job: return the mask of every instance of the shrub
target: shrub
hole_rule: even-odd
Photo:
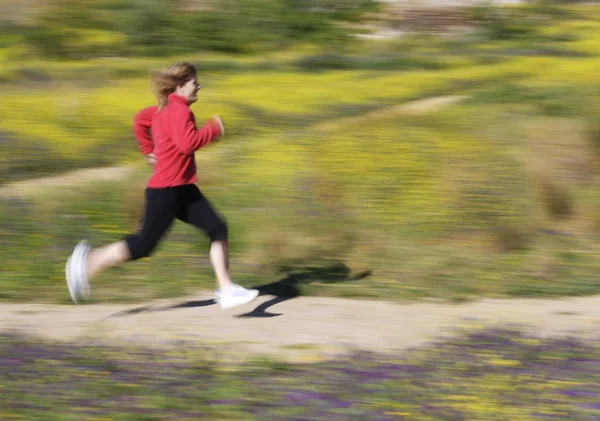
[[[510,8],[484,4],[473,7],[471,17],[480,31],[490,39],[495,40],[502,40],[526,37],[530,37],[536,34],[536,25],[535,14],[527,13],[521,8]]]
[[[113,0],[92,0],[81,3],[74,0],[54,0],[46,10],[42,11],[32,25],[23,28],[26,40],[44,56],[77,58],[98,56],[128,54],[149,54],[156,55],[203,50],[223,51],[236,53],[282,47],[286,43],[305,41],[330,44],[346,41],[348,29],[338,29],[335,22],[357,20],[361,14],[376,7],[376,2],[372,0],[357,0],[341,3],[330,0],[222,0],[212,3],[202,10],[183,10],[184,1],[178,0],[134,0],[126,3]]]

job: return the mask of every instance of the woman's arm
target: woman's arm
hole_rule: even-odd
[[[173,140],[180,151],[186,154],[192,154],[197,150],[207,145],[221,136],[224,133],[222,120],[218,117],[214,117],[208,120],[199,130],[196,126],[194,117],[192,111],[188,109],[175,114],[170,126]]]
[[[150,106],[138,111],[135,115],[133,121],[133,127],[134,135],[137,141],[140,151],[146,156],[152,153],[154,149],[154,146],[150,130],[153,116],[156,113],[158,106]]]

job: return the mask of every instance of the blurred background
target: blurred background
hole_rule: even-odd
[[[447,306],[408,307],[385,304],[370,312],[365,301],[327,300],[321,297],[349,297],[372,300],[458,302],[491,298],[584,296],[600,293],[600,5],[595,2],[548,0],[514,1],[290,0],[0,0],[0,8],[0,340],[0,419],[113,421],[120,420],[416,420],[599,421],[600,346],[571,339],[544,339],[505,329],[481,330],[420,349],[382,355],[360,352],[326,361],[308,341],[333,332],[356,338],[355,325],[371,331],[359,340],[375,348],[389,339],[415,345],[451,317]],[[193,109],[199,124],[214,114],[223,116],[228,135],[196,153],[200,187],[229,223],[233,280],[245,286],[260,286],[269,299],[241,319],[199,307],[213,302],[192,301],[153,316],[137,303],[213,290],[215,281],[208,257],[208,240],[194,229],[178,222],[151,258],[105,272],[94,283],[90,306],[38,307],[38,303],[71,304],[64,279],[65,262],[77,242],[85,237],[94,247],[116,241],[136,229],[144,206],[144,187],[152,172],[132,135],[134,113],[156,102],[150,86],[150,71],[185,60],[196,64],[203,89]],[[519,301],[523,313],[504,307],[505,314],[529,314],[551,331],[553,321],[594,330],[593,303],[582,309],[567,301],[557,308]],[[275,338],[295,341],[293,346],[276,348],[276,358],[265,358],[231,350],[222,342],[188,347],[178,340],[204,339],[211,328],[232,340]],[[83,331],[130,336],[134,343],[112,342],[109,348],[95,345],[88,339],[65,343]],[[60,336],[61,344],[5,333],[11,328]],[[320,297],[294,300],[295,313],[272,319],[290,310],[286,303],[269,314],[268,307],[299,295]],[[111,303],[132,303],[128,318],[105,320],[106,315],[126,306]],[[282,360],[294,351],[304,358],[299,366]],[[303,334],[300,329],[323,321],[321,327]],[[429,308],[432,314],[416,315],[420,308]],[[298,308],[310,309],[300,318]]]
[[[0,247],[2,262],[0,297],[7,300],[29,299],[33,288],[36,300],[66,303],[63,265],[78,240],[86,237],[94,247],[114,241],[136,229],[143,207],[143,190],[150,172],[132,134],[132,118],[139,109],[156,103],[150,87],[150,71],[185,60],[197,65],[203,90],[193,109],[199,122],[220,113],[228,127],[227,137],[197,153],[199,185],[230,224],[233,278],[245,285],[275,281],[282,273],[303,272],[303,294],[392,299],[433,298],[464,300],[480,297],[581,295],[599,292],[600,208],[599,169],[600,147],[600,7],[590,2],[540,0],[527,2],[326,0],[14,0],[1,2],[0,81],[2,85],[0,108]],[[103,273],[92,299],[125,301],[178,296],[213,286],[214,278],[208,259],[206,237],[179,223],[148,261]],[[371,274],[358,282],[342,282],[357,273]]]

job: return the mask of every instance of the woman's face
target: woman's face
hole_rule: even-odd
[[[197,101],[197,92],[203,87],[197,83],[197,79],[194,77],[186,82],[185,84],[178,86],[175,92],[180,96],[184,98],[189,104],[191,104]]]

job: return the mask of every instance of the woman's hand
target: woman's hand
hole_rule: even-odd
[[[150,153],[146,155],[146,159],[147,163],[151,166],[154,166],[156,163],[156,159],[154,153]]]
[[[220,131],[220,136],[222,136],[225,134],[225,130],[223,121],[221,117],[217,115],[216,115],[212,117],[217,123],[219,125]]]

